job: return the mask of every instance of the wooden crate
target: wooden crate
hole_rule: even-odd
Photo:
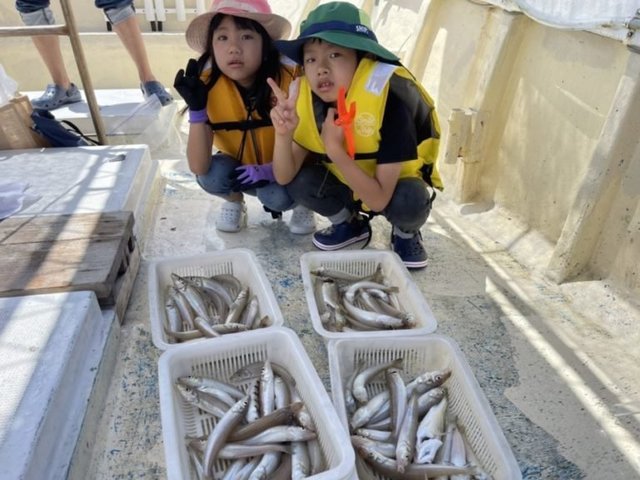
[[[0,276],[0,297],[18,296],[45,293],[88,290],[94,291],[101,306],[115,307],[118,318],[122,321],[141,259],[132,230],[134,221],[132,212],[90,213],[24,217],[11,217],[0,223],[0,254],[2,269]]]

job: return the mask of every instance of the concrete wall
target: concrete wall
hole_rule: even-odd
[[[620,287],[640,294],[640,149],[638,145],[640,126],[640,57],[621,42],[588,32],[562,30],[544,26],[521,14],[467,0],[385,0],[354,2],[369,11],[380,42],[397,52],[435,98],[443,133],[440,166],[448,194],[461,204],[461,213],[473,212],[491,235],[513,252],[516,257],[560,282],[576,279],[608,279]],[[72,0],[95,88],[136,87],[137,73],[114,33],[105,33],[102,13],[85,0]],[[152,33],[143,15],[139,16],[153,70],[167,86],[192,53],[185,44],[183,34],[186,23],[172,21],[165,23],[165,33]],[[24,91],[42,89],[49,77],[28,40],[3,38],[0,60]],[[273,10],[290,18],[296,35],[298,22],[317,2],[273,0]],[[20,21],[10,5],[0,5],[0,25],[18,25]],[[76,70],[67,40],[63,39],[67,64],[72,73]]]
[[[615,285],[640,293],[639,270],[640,151],[637,132],[640,126],[638,76],[640,57],[620,42],[582,31],[567,31],[546,27],[520,15],[462,0],[431,1],[412,55],[404,59],[436,99],[444,134],[440,166],[449,193],[462,204],[472,204],[488,218],[509,217],[521,235],[508,237],[510,249],[524,261],[539,268],[556,281],[609,278]],[[508,235],[498,225],[494,233]]]

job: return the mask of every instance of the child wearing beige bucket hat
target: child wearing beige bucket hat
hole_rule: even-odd
[[[272,78],[280,88],[287,89],[293,78],[293,69],[283,64],[279,52],[274,48],[273,40],[287,38],[292,28],[284,17],[273,13],[266,0],[213,0],[209,10],[193,19],[186,30],[186,40],[189,46],[200,55],[197,59],[190,59],[185,69],[178,70],[173,86],[187,104],[190,124],[187,145],[187,158],[190,170],[195,174],[198,184],[207,192],[224,200],[216,216],[216,229],[226,232],[237,232],[247,224],[245,194],[255,196],[274,218],[280,218],[284,211],[292,210],[289,226],[291,233],[308,234],[315,230],[314,213],[305,208],[297,206],[284,187],[275,182],[272,171],[274,132],[269,113],[275,100],[265,79]]]
[[[294,82],[288,93],[273,81],[269,82],[278,100],[271,113],[276,135],[273,167],[277,181],[285,185],[296,202],[328,218],[332,226],[314,233],[313,244],[321,250],[334,250],[361,243],[368,244],[371,234],[369,219],[374,215],[383,215],[392,226],[391,245],[408,268],[424,268],[427,264],[427,253],[423,244],[420,230],[427,220],[435,194],[433,188],[443,188],[435,166],[439,142],[439,127],[433,101],[412,74],[402,66],[397,56],[379,44],[366,13],[348,2],[330,2],[316,7],[301,24],[299,38],[275,41],[276,49],[304,67],[304,77]]]

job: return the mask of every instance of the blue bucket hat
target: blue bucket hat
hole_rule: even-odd
[[[371,28],[369,16],[362,10],[347,2],[331,2],[316,7],[301,24],[299,38],[290,41],[280,40],[274,42],[277,49],[283,54],[297,63],[302,64],[303,51],[302,47],[309,40],[315,38],[343,47],[368,52],[384,60],[395,63],[399,62],[399,58],[394,54],[379,44],[375,35]]]

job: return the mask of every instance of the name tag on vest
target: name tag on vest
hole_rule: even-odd
[[[376,95],[380,95],[391,76],[397,67],[398,66],[380,62],[374,67],[365,85],[366,90],[371,93]]]

